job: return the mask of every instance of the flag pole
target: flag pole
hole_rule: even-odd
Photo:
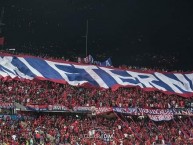
[[[85,34],[86,40],[86,58],[87,56],[88,50],[87,46],[88,48],[88,20],[87,18],[86,29],[86,36]]]

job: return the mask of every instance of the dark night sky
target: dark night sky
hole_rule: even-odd
[[[0,2],[0,7],[4,6],[5,8],[4,22],[7,26],[4,26],[3,33],[7,40],[7,45],[12,46],[17,45],[21,45],[30,41],[37,44],[40,43],[52,42],[62,46],[62,48],[53,48],[55,53],[65,53],[68,51],[73,50],[77,55],[81,56],[85,55],[85,39],[81,36],[85,35],[86,21],[88,18],[89,22],[89,38],[88,45],[89,53],[95,57],[99,54],[105,54],[105,56],[110,56],[115,64],[130,64],[130,57],[150,52],[160,54],[178,54],[180,65],[187,64],[188,62],[192,62],[193,32],[193,5],[191,0],[140,0],[86,0],[5,0]],[[192,68],[190,63],[187,66]]]

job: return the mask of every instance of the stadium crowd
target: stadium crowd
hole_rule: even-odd
[[[57,144],[86,145],[105,145],[109,144],[114,145],[145,145],[159,144],[178,145],[189,145],[193,144],[193,124],[192,117],[183,116],[175,116],[173,120],[154,122],[146,116],[125,116],[122,114],[116,114],[115,112],[111,112],[110,117],[103,115],[90,115],[82,113],[78,114],[74,113],[55,113],[19,112],[18,115],[25,116],[23,119],[15,120],[8,118],[4,119],[1,116],[0,123],[0,144],[7,145],[34,145],[38,144],[53,145]],[[158,91],[154,91],[148,92],[136,87],[128,88],[120,88],[116,90],[109,89],[87,88],[79,86],[77,87],[66,84],[61,84],[49,81],[42,81],[36,80],[32,81],[24,80],[15,80],[4,78],[0,78],[0,103],[10,103],[17,102],[24,106],[33,104],[38,105],[52,105],[59,104],[71,109],[78,106],[113,107],[123,107],[164,109],[169,108],[188,108],[193,107],[192,98],[186,98],[176,95],[168,95]],[[140,70],[148,71],[152,71],[151,69],[143,68]],[[44,58],[51,59],[55,59],[45,56]],[[130,67],[126,67],[125,69],[133,69]]]
[[[170,121],[154,121],[147,115],[143,116],[118,113],[112,111],[104,114],[95,114],[59,111],[37,112],[30,110],[25,111],[17,110],[17,119],[12,119],[9,114],[15,113],[16,109],[6,109],[0,106],[0,145],[166,145],[193,145],[193,117],[184,115],[174,115]],[[73,22],[74,25],[81,16],[81,13],[92,15],[92,11],[97,7],[101,10],[96,12],[97,16],[101,12],[106,17],[102,7],[106,7],[105,3],[95,6],[97,1],[93,1],[90,3],[78,2],[78,8],[75,1],[66,2],[58,7],[54,4],[50,7],[43,4],[33,4],[31,0],[23,3],[11,1],[4,1],[1,5],[2,10],[1,15],[1,20],[3,16],[5,7],[5,17],[1,24],[2,31],[1,35],[6,38],[5,45],[1,47],[0,54],[29,55],[51,60],[78,62],[78,57],[84,58],[82,47],[85,40],[81,37],[76,39],[76,42],[71,42],[73,37],[70,35],[64,40],[64,34],[74,34],[70,26],[68,31],[63,25]],[[111,89],[87,88],[79,86],[71,86],[67,84],[60,84],[49,81],[27,80],[21,80],[2,78],[0,75],[0,104],[7,103],[18,103],[24,106],[31,105],[62,105],[72,110],[72,108],[79,106],[97,107],[150,108],[156,109],[179,108],[193,108],[193,98],[187,98],[176,95],[177,94],[170,95],[157,91],[148,92],[137,87],[125,88],[120,88],[116,90]],[[156,71],[166,72],[170,71],[177,72],[185,72],[180,70],[185,63],[191,68],[188,61],[179,62],[181,54],[179,54],[174,48],[171,56],[166,49],[166,52],[158,53],[146,52],[146,48],[140,53],[137,48],[134,54],[131,53],[129,59],[127,55],[126,57],[131,66],[125,65],[117,66],[121,69],[138,70],[147,72]],[[97,38],[88,37],[94,41],[88,43],[90,47],[94,46],[96,48],[88,51],[95,55],[95,59],[100,61],[109,57],[109,55],[114,56],[119,55],[119,48],[114,47],[114,52],[109,52],[102,43],[101,33],[96,34]],[[144,36],[141,33],[139,38],[135,41],[135,36],[129,43],[127,38],[131,39],[127,35],[123,36],[122,44],[124,47],[124,41],[130,45],[133,50],[141,45]],[[69,19],[69,14],[73,16],[79,14],[73,20]],[[120,32],[116,31],[111,31],[119,37]],[[119,41],[114,37],[108,44],[112,44],[113,40]],[[65,16],[68,20],[62,19],[61,14]],[[191,40],[191,38],[187,38],[183,35],[180,35],[186,39]],[[91,22],[98,20],[93,17]],[[178,18],[173,9],[173,15]],[[124,24],[114,26],[123,27]],[[174,42],[169,40],[171,45]],[[183,48],[188,47],[183,44]],[[100,53],[103,48],[103,54]],[[58,52],[54,52],[57,48]],[[24,4],[27,3],[27,8]],[[72,7],[72,10],[67,9]],[[41,7],[36,6],[41,5]]]
[[[4,102],[9,103],[16,102],[21,104],[25,106],[30,104],[43,105],[47,104],[51,105],[58,104],[63,105],[69,108],[72,108],[76,106],[84,106],[107,107],[125,107],[154,108],[158,108],[162,109],[167,108],[177,108],[192,107],[192,98],[184,98],[177,95],[167,95],[163,93],[155,91],[156,92],[146,92],[138,88],[120,88],[115,91],[110,90],[112,89],[105,90],[90,88],[76,87],[65,84],[65,85],[47,81],[23,81],[11,80],[7,81],[7,80],[0,79],[0,102]]]
[[[33,114],[20,113],[23,115],[25,114],[25,118],[21,120],[11,120],[8,118],[0,121],[0,140],[1,144],[6,145],[34,145],[38,144],[53,145],[59,144],[74,145],[140,145],[164,144],[173,145],[191,145],[193,142],[192,136],[193,132],[192,118],[185,117],[181,119],[175,117],[175,120],[171,121],[154,122],[147,118],[141,119],[139,117],[123,116],[116,118],[115,117],[109,118],[93,116],[90,117],[82,115],[56,114],[40,114],[32,119]]]

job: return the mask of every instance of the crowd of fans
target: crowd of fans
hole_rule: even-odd
[[[28,145],[42,144],[49,145],[61,144],[84,145],[105,145],[109,144],[114,145],[150,145],[158,143],[158,144],[179,145],[189,145],[193,144],[193,124],[192,117],[187,117],[175,116],[174,120],[155,122],[151,120],[146,116],[141,118],[137,116],[125,116],[121,114],[112,113],[110,118],[104,115],[89,116],[84,114],[68,114],[70,113],[60,114],[57,113],[53,114],[40,113],[42,114],[33,113],[19,112],[20,116],[25,115],[24,119],[12,120],[10,118],[0,119],[0,144],[11,145],[23,144]],[[105,90],[97,88],[93,88],[77,87],[66,84],[61,84],[48,81],[42,81],[12,80],[1,78],[0,81],[0,103],[8,103],[17,102],[24,106],[33,104],[38,105],[52,105],[59,104],[71,109],[77,106],[113,107],[130,107],[163,109],[168,108],[188,108],[193,107],[192,98],[186,98],[176,95],[168,95],[158,91],[154,91],[148,92],[136,87],[130,88],[120,88],[115,91],[110,89]],[[65,60],[62,58],[52,58],[45,55],[44,58]],[[151,71],[151,69],[141,68],[142,71]],[[137,69],[139,68],[127,67],[125,69]]]
[[[15,120],[5,115],[15,112],[11,109],[4,109],[0,108],[0,141],[0,145],[66,145],[151,145],[155,144],[180,145],[193,145],[193,116],[175,116],[171,121],[153,121],[147,116],[132,116],[111,112],[107,114],[97,115],[82,113],[68,112],[64,113],[51,113],[27,111],[18,111],[16,115],[20,116]],[[106,90],[95,88],[74,87],[67,84],[62,84],[46,81],[9,80],[0,77],[0,104],[7,103],[12,103],[16,102],[24,106],[31,105],[62,105],[70,109],[77,106],[114,107],[152,108],[156,109],[177,108],[193,108],[193,98],[186,98],[176,95],[168,95],[158,91],[147,92],[135,87],[131,88],[120,88],[115,91],[110,89]],[[62,14],[65,14],[68,10],[67,8],[74,5],[73,1],[60,6],[55,12],[51,8],[48,12],[45,6],[37,8],[37,5],[33,5],[27,1],[32,7],[27,7],[23,4],[7,1],[3,3],[5,10],[6,19],[2,22],[6,24],[3,28],[3,33],[7,39],[3,48],[7,49],[0,52],[1,53],[8,53],[16,55],[30,55],[46,59],[55,60],[62,60],[66,61],[77,62],[78,57],[84,58],[81,48],[84,41],[81,37],[74,42],[67,44],[72,39],[71,36],[63,43],[63,34],[66,29],[61,25],[65,24],[57,17],[57,11],[64,10]],[[179,62],[179,54],[168,55],[168,51],[164,54],[158,53],[153,54],[148,52],[139,54],[137,52],[128,58],[129,65],[140,65],[140,67],[124,65],[119,66],[120,69],[131,69],[143,71],[165,71],[182,72],[182,70],[172,70],[177,67],[181,69],[181,62]],[[98,37],[93,44],[100,48],[90,50],[98,60],[108,58],[106,49],[101,56],[100,43]],[[74,14],[85,11],[90,14],[90,10],[95,8],[95,1],[90,4],[80,3],[78,8],[74,7]],[[48,38],[38,40],[48,34]],[[97,6],[101,8],[104,7],[104,4]],[[72,10],[68,12],[72,15]],[[51,18],[55,18],[54,23]],[[22,37],[17,37],[19,33]],[[57,53],[53,50],[58,49]],[[80,53],[82,56],[75,55]],[[13,46],[10,44],[18,44]]]
[[[76,106],[84,106],[107,107],[128,107],[151,108],[162,108],[160,109],[169,108],[179,108],[192,107],[192,99],[190,98],[186,99],[177,95],[167,95],[163,93],[155,91],[156,92],[145,92],[139,88],[120,88],[115,91],[110,90],[112,89],[104,90],[94,88],[90,88],[76,87],[68,85],[65,85],[47,81],[23,81],[11,80],[7,81],[2,79],[0,81],[0,102],[4,102],[9,103],[16,102],[21,104],[25,106],[31,104],[43,105],[47,104],[51,105],[58,104],[63,105],[69,108],[72,108]]]
[[[176,117],[175,120],[166,122],[154,122],[147,118],[139,119],[138,117],[124,116],[108,118],[103,117],[78,115],[60,114],[40,114],[32,119],[33,114],[28,113],[22,113],[23,116],[25,114],[25,118],[21,120],[11,120],[8,118],[0,121],[0,140],[1,144],[12,145],[32,145],[37,144],[54,145],[58,144],[85,145],[145,145],[159,144],[178,145],[191,145],[193,142],[192,136],[193,132],[192,118],[185,117],[181,119]]]

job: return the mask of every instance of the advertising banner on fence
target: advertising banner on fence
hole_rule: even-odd
[[[149,114],[148,116],[151,120],[156,121],[168,121],[172,119],[173,119],[173,115],[166,114],[160,115],[151,115]]]
[[[113,108],[112,110],[112,107],[97,107],[99,108],[95,108],[95,111],[97,115],[100,114],[112,112]]]
[[[34,111],[51,111],[49,112],[56,111],[68,111],[70,110],[66,107],[62,105],[28,105],[27,104],[26,109]]]
[[[136,108],[127,108],[113,107],[113,111],[119,113],[123,113],[133,115],[149,115],[147,114],[152,115],[193,115],[193,108],[180,108],[164,109],[152,109]]]
[[[77,106],[73,108],[73,111],[81,113],[89,113],[93,112],[93,108],[91,107],[81,106],[83,107],[79,106]]]
[[[11,109],[9,108],[14,108],[14,107],[13,103],[0,103],[0,108]]]
[[[82,113],[91,113],[94,115],[102,114],[107,113],[114,111],[114,112],[126,114],[133,115],[190,115],[188,116],[193,115],[193,108],[181,108],[163,109],[153,109],[135,108],[131,108],[113,107],[104,107],[86,106],[75,106],[72,110],[73,112]],[[66,106],[60,105],[27,105],[26,108],[27,110],[38,111],[48,111],[52,112],[56,111],[65,112],[72,112]],[[5,103],[4,106],[1,107],[6,107]],[[7,106],[12,106],[8,104],[7,104]]]
[[[138,115],[138,109],[136,108],[124,108],[118,107],[114,107],[113,110],[115,112],[127,114],[134,115]]]
[[[62,105],[48,105],[48,110],[51,111],[67,111],[70,110],[66,107]]]
[[[193,109],[191,108],[174,108],[176,109],[172,109],[175,116],[176,115],[193,115]]]
[[[138,108],[139,113],[142,114],[173,114],[173,110],[171,109],[148,109]]]

